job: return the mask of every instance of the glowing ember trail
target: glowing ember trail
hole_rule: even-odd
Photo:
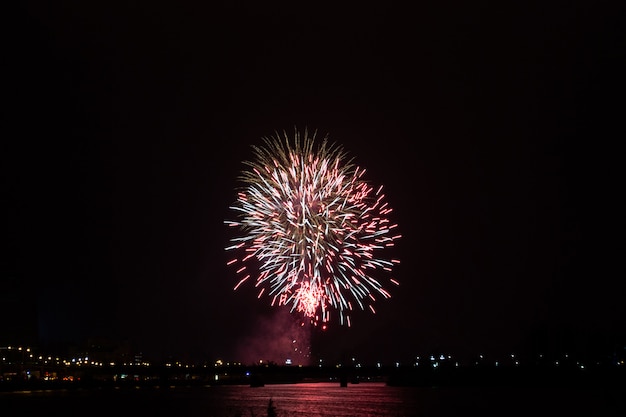
[[[330,321],[330,309],[336,310],[341,324],[350,325],[349,311],[353,310],[353,302],[363,311],[366,305],[374,313],[372,304],[378,295],[388,299],[391,295],[374,276],[379,269],[388,274],[399,260],[379,258],[378,254],[400,237],[395,231],[397,224],[392,224],[387,217],[392,210],[384,200],[382,186],[375,189],[363,178],[365,171],[346,159],[346,154],[340,146],[329,143],[326,137],[319,143],[305,131],[303,136],[296,132],[292,142],[286,134],[262,139],[265,146],[252,146],[256,160],[243,162],[249,169],[242,172],[240,179],[244,185],[238,193],[236,203],[230,208],[236,212],[238,220],[224,222],[240,230],[244,235],[230,239],[233,244],[225,249],[241,253],[240,257],[230,260],[227,265],[234,265],[239,276],[235,289],[254,276],[253,269],[258,270],[254,285],[259,288],[258,298],[265,294],[271,298],[271,305],[288,305],[314,324]],[[398,286],[398,280],[387,278],[390,283]]]

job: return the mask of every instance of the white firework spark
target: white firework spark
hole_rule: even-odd
[[[236,212],[238,220],[224,222],[238,229],[244,234],[231,239],[233,245],[225,249],[238,251],[243,255],[228,262],[239,265],[237,271],[241,276],[235,290],[254,275],[255,286],[259,288],[259,299],[266,291],[273,305],[290,305],[292,311],[299,311],[314,324],[330,321],[330,309],[338,310],[341,323],[350,325],[349,311],[353,310],[355,303],[362,310],[366,305],[375,313],[372,303],[378,295],[389,299],[390,294],[375,276],[378,269],[390,273],[398,260],[381,258],[377,255],[401,236],[394,232],[398,224],[392,224],[388,217],[392,210],[385,201],[381,186],[375,190],[363,177],[366,171],[353,164],[342,147],[329,143],[327,136],[319,143],[305,131],[303,136],[296,131],[292,142],[286,134],[262,139],[265,146],[253,146],[255,160],[243,162],[249,168],[243,171],[240,179],[244,185],[239,192],[236,203],[230,208]],[[389,282],[398,285],[397,281],[390,277]],[[252,264],[256,265],[255,271],[250,271]]]

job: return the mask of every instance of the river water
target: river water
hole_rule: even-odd
[[[392,387],[378,382],[353,384],[341,388],[337,383],[311,383],[266,385],[262,387],[239,385],[164,388],[82,389],[44,391],[25,391],[0,393],[0,415],[5,416],[34,416],[57,415],[66,417],[89,416],[127,417],[134,416],[153,416],[252,417],[267,417],[270,400],[277,417],[408,417],[533,416],[542,415],[572,417],[626,416],[626,392],[624,388],[567,388],[543,387],[539,388],[489,387]]]

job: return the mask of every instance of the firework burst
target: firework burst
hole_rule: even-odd
[[[392,224],[388,217],[392,210],[384,200],[381,186],[375,189],[363,178],[365,170],[355,165],[341,146],[329,142],[327,137],[318,142],[314,135],[302,134],[296,131],[292,141],[286,134],[263,138],[263,146],[253,146],[254,160],[244,162],[247,168],[240,176],[243,185],[232,208],[238,220],[226,220],[226,224],[238,229],[242,234],[231,239],[232,245],[225,249],[237,251],[241,256],[229,261],[228,265],[235,265],[240,278],[234,290],[250,279],[258,289],[258,297],[269,296],[272,305],[290,306],[292,312],[297,311],[313,324],[329,322],[331,310],[337,310],[340,323],[350,325],[350,312],[356,307],[375,311],[372,304],[378,297],[389,298],[390,294],[375,276],[381,274],[390,274],[398,260],[379,258],[380,251],[393,245],[400,236],[395,231],[397,224]],[[388,278],[389,282],[398,285],[396,280]]]

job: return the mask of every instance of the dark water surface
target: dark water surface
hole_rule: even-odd
[[[341,387],[336,383],[269,384],[263,387],[235,386],[180,387],[172,388],[77,389],[73,390],[0,392],[0,416],[36,416],[55,415],[67,417],[82,416],[109,416],[114,417],[147,416],[263,417],[268,416],[268,406],[271,398],[277,417],[354,417],[461,416],[589,416],[626,416],[626,388],[565,388],[543,387],[539,388],[487,387],[391,387],[381,383],[359,383]]]

